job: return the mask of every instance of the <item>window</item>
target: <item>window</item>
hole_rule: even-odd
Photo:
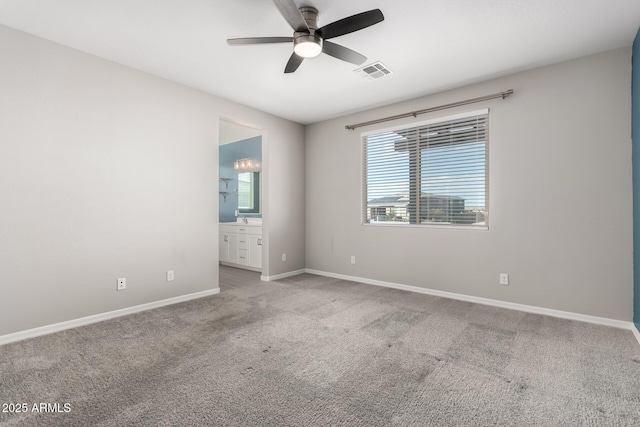
[[[252,175],[249,171],[244,173],[238,173],[238,209],[253,209],[253,194]]]
[[[363,220],[364,224],[448,226],[453,227],[458,226],[488,228],[488,164],[489,130],[488,109],[425,122],[411,127],[376,132],[363,135]]]
[[[260,213],[260,202],[259,198],[260,192],[260,172],[242,172],[238,174],[238,208],[240,213]]]

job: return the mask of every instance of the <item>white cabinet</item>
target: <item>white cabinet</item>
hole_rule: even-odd
[[[219,242],[219,253],[220,261],[232,263],[238,263],[238,234],[231,232],[221,232]]]
[[[248,265],[252,267],[258,268],[262,268],[262,236],[249,234]]]
[[[219,243],[220,262],[227,265],[259,271],[262,269],[262,226],[250,224],[251,225],[232,223],[220,224]]]
[[[249,254],[248,256],[249,244],[248,245],[249,236],[248,231],[250,227],[245,225],[237,227],[238,233],[238,259],[237,263],[244,266],[248,266],[248,262]]]

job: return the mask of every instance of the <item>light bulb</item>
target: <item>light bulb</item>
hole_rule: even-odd
[[[309,34],[299,35],[295,40],[294,47],[294,52],[299,56],[305,58],[309,58],[317,56],[322,52],[322,39]]]

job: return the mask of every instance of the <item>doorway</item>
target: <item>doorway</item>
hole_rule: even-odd
[[[219,126],[219,261],[222,265],[261,272],[264,247],[263,243],[262,222],[264,199],[262,172],[263,167],[262,142],[262,129],[239,124],[229,120],[220,119]]]

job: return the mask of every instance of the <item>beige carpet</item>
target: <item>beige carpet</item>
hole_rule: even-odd
[[[272,283],[259,282],[257,273],[222,268],[220,295],[170,306],[0,347],[0,402],[6,410],[10,404],[27,404],[27,412],[0,412],[0,425],[17,426],[318,426],[323,425],[372,426],[640,426],[640,348],[632,332],[304,274]],[[33,411],[33,404],[49,403],[44,412]]]

